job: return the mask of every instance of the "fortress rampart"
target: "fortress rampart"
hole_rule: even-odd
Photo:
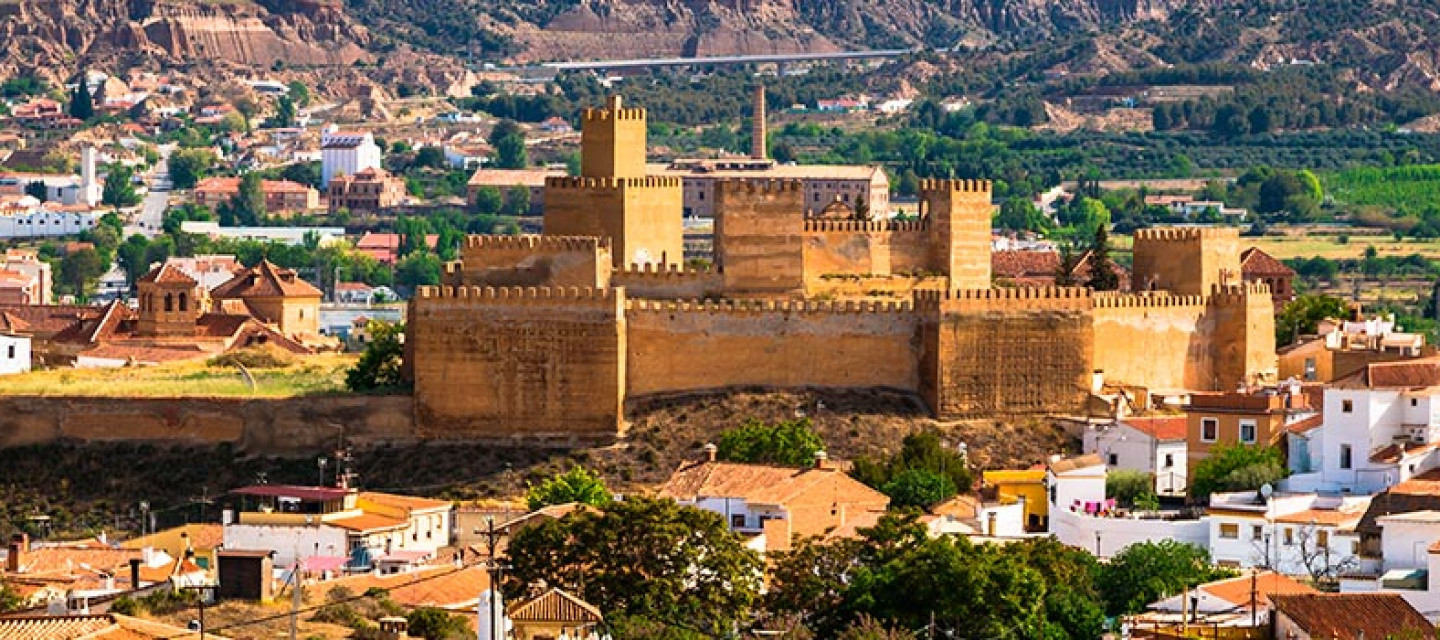
[[[545,231],[557,239],[472,240],[461,265],[448,269],[445,288],[424,290],[412,300],[406,346],[421,432],[435,435],[601,437],[621,432],[626,397],[743,387],[890,388],[917,392],[937,416],[948,419],[1084,411],[1096,369],[1112,382],[1155,389],[1217,390],[1274,377],[1273,304],[1265,287],[1239,284],[1239,238],[1235,229],[1145,229],[1135,237],[1134,293],[1098,293],[1076,288],[992,288],[990,266],[991,182],[983,180],[922,180],[918,220],[877,222],[816,217],[799,180],[720,180],[714,185],[714,266],[710,271],[681,268],[681,180],[644,175],[644,111],[622,108],[618,99],[584,114],[582,176],[547,180]]]

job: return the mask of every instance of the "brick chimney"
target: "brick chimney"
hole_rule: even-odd
[[[704,445],[703,450],[705,454],[707,462],[716,462],[717,458],[718,447],[712,443],[708,443]]]
[[[751,155],[751,159],[762,160],[767,156],[766,147],[766,117],[765,88],[763,84],[756,87],[753,94]]]
[[[24,555],[30,551],[30,542],[27,534],[21,533],[13,535],[8,545],[5,569],[7,572],[14,573],[19,572],[23,562]]]
[[[814,469],[824,469],[828,468],[828,455],[825,451],[821,450],[814,453]]]

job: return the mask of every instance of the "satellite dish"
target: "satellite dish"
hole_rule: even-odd
[[[1274,493],[1274,487],[1269,483],[1265,483],[1260,489],[1260,494],[1264,499],[1268,501]]]

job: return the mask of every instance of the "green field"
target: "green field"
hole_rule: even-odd
[[[1440,260],[1440,242],[1419,241],[1408,239],[1402,242],[1397,241],[1391,236],[1351,236],[1346,243],[1338,242],[1338,236],[1296,235],[1292,236],[1271,236],[1252,238],[1241,238],[1241,247],[1256,246],[1279,260],[1300,257],[1308,258],[1318,256],[1333,260],[1362,258],[1367,247],[1374,246],[1379,256],[1406,256],[1417,253],[1431,259]]]
[[[1371,167],[1356,167],[1337,172],[1326,173],[1320,176],[1325,192],[1340,204],[1362,206],[1370,205],[1415,212],[1440,203],[1440,165],[1413,165],[1409,166],[1383,168]]]
[[[6,377],[0,391],[4,395],[154,397],[287,397],[345,393],[344,372],[354,364],[357,356],[346,354],[326,354],[295,359],[295,364],[280,368],[251,369],[256,387],[252,390],[239,371],[233,367],[211,367],[202,362],[190,362],[144,367],[128,367],[117,369],[53,369]]]

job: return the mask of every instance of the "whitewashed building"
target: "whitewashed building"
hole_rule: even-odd
[[[371,133],[349,132],[338,131],[332,126],[322,134],[321,149],[322,175],[321,190],[325,190],[336,175],[355,175],[365,169],[380,169],[383,152],[376,143]]]
[[[27,336],[11,334],[0,333],[0,375],[11,375],[29,372],[31,368],[31,338]]]
[[[1286,574],[1333,577],[1359,568],[1361,564],[1359,534],[1354,531],[1370,502],[1369,496],[1353,496],[1273,493],[1267,500],[1259,491],[1212,494],[1206,518],[1209,523],[1209,547],[1213,561],[1220,565],[1240,568],[1267,567]]]
[[[1156,496],[1180,496],[1185,494],[1187,486],[1187,445],[1186,441],[1187,419],[1183,414],[1174,416],[1129,417],[1106,423],[1088,424],[1082,437],[1084,453],[1099,455],[1108,470],[1129,470],[1150,474],[1153,478],[1153,485]]]

